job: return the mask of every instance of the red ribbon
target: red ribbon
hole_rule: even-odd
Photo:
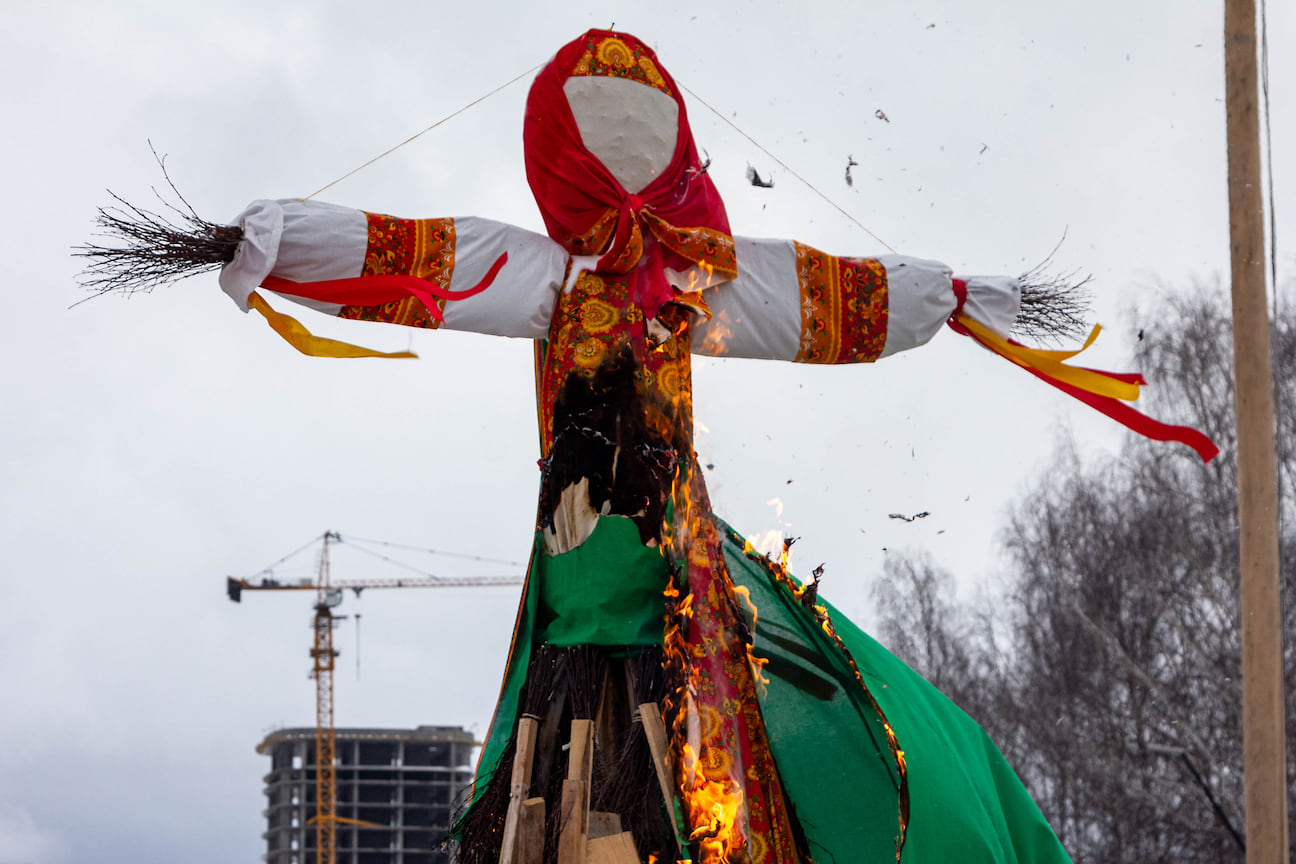
[[[1151,440],[1179,442],[1193,449],[1206,464],[1218,455],[1219,449],[1206,435],[1190,427],[1166,424],[1146,416],[1120,400],[1108,396],[1095,394],[1073,385],[1056,379],[1035,368],[1014,363],[1054,387],[1084,403],[1140,435]],[[956,310],[947,321],[948,326],[956,332],[970,337],[993,352],[993,347],[982,340],[956,319],[961,313],[967,296],[966,282],[956,279],[953,283],[957,304]],[[1094,373],[1115,380],[1142,385],[1147,383],[1140,373],[1114,373],[1090,369]],[[1009,338],[1009,344],[1021,345]]]
[[[955,278],[951,281],[956,300],[956,307],[950,318],[951,322],[963,313],[964,308],[967,298],[967,285],[965,280]]]
[[[413,297],[419,300],[437,321],[445,321],[437,299],[448,301],[464,299],[487,290],[509,258],[506,251],[495,261],[481,281],[469,289],[454,291],[439,286],[425,279],[406,274],[392,274],[370,275],[341,279],[306,282],[297,282],[274,276],[267,277],[262,283],[263,287],[290,296],[346,306],[377,306]]]

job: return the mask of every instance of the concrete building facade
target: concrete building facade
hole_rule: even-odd
[[[452,809],[471,784],[473,751],[477,745],[470,733],[460,727],[422,726],[412,730],[380,729],[339,729],[335,730],[336,811],[339,818],[374,824],[377,828],[340,822],[337,827],[336,864],[445,864],[449,858],[438,847],[450,824]],[[256,749],[271,758],[271,770],[265,776],[266,864],[316,864],[315,800],[315,728],[286,728],[269,734]]]

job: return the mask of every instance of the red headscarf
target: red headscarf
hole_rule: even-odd
[[[658,64],[654,52],[630,34],[593,29],[560,49],[554,59],[540,71],[529,93],[524,124],[524,146],[527,175],[550,236],[574,255],[600,254],[597,270],[625,273],[645,262],[647,282],[636,287],[642,303],[651,311],[674,295],[662,275],[663,266],[682,272],[700,264],[711,285],[736,276],[732,239],[722,199],[701,164],[688,122],[681,91],[667,71]],[[668,167],[637,195],[626,191],[598,158],[585,147],[562,85],[578,74],[629,78],[668,94],[678,105],[678,128],[674,153]]]

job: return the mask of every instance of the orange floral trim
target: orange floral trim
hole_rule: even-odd
[[[623,280],[614,279],[609,283],[601,276],[587,271],[579,274],[571,291],[560,295],[550,327],[549,335],[539,367],[538,388],[542,448],[546,453],[552,441],[553,409],[559,393],[569,374],[592,375],[599,365],[624,339],[623,331],[636,310],[631,303]]]
[[[704,863],[745,862],[752,864],[795,864],[803,859],[798,853],[792,822],[759,707],[749,625],[741,609],[724,561],[720,535],[701,484],[698,465],[694,462],[686,477],[677,478],[677,485],[688,485],[688,496],[675,492],[675,535],[693,534],[678,565],[685,584],[672,583],[666,592],[672,606],[664,637],[668,674],[677,684],[666,700],[677,782],[691,839],[696,845],[696,860]]]
[[[734,241],[730,235],[705,227],[678,228],[645,208],[637,212],[629,227],[630,235],[618,257],[604,268],[607,272],[620,273],[627,272],[637,264],[644,254],[644,238],[640,220],[664,246],[713,273],[718,273],[725,279],[736,277],[737,271]],[[611,244],[619,213],[616,208],[608,208],[600,219],[582,236],[569,235],[561,244],[575,255],[601,254]]]
[[[448,290],[454,269],[456,235],[453,218],[417,220],[408,220],[367,212],[368,244],[361,275],[413,275]],[[417,298],[409,297],[377,306],[344,306],[337,317],[399,324],[434,329],[441,324]],[[438,307],[444,311],[445,299],[437,299]]]
[[[653,60],[641,52],[637,43],[633,47],[617,37],[605,37],[597,42],[591,41],[573,69],[572,76],[603,76],[628,78],[653,87],[669,95],[674,96]]]
[[[688,259],[731,278],[737,274],[735,247],[732,236],[706,227],[676,228],[649,211],[643,211],[642,216],[653,234],[668,248]]]
[[[887,284],[885,267],[876,259],[837,258],[797,242],[796,249],[801,308],[802,334],[796,362],[831,364],[840,363],[871,362],[877,359],[885,346],[887,329]]]
[[[560,294],[547,338],[538,356],[537,382],[542,451],[547,453],[553,434],[553,408],[569,375],[593,376],[604,363],[630,346],[636,352],[636,384],[652,397],[650,403],[676,407],[691,398],[689,333],[664,320],[672,335],[654,345],[644,344],[644,313],[630,297],[629,276],[585,271],[578,276],[571,291]],[[687,327],[686,315],[677,325]]]
[[[616,227],[618,212],[615,208],[608,208],[600,219],[583,235],[568,235],[565,239],[558,242],[573,255],[588,255],[601,254],[609,245]]]
[[[643,256],[644,248],[644,241],[643,234],[637,218],[630,221],[630,236],[621,252],[613,262],[606,266],[606,270],[615,273],[626,273],[633,269]]]

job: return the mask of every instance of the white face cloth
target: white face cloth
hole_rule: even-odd
[[[645,188],[668,167],[675,152],[679,122],[679,106],[670,96],[654,88],[630,79],[599,76],[575,76],[567,79],[563,88],[584,145],[608,170],[628,193],[636,194]]]

